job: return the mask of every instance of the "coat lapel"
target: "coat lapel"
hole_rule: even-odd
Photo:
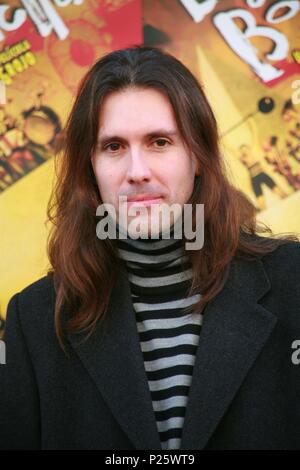
[[[229,277],[222,291],[206,306],[197,351],[182,436],[181,449],[203,449],[212,435],[233,399],[244,379],[263,347],[276,323],[276,317],[257,302],[271,287],[261,261],[247,262],[235,259],[231,265]],[[137,449],[161,449],[148,383],[143,361],[129,285],[125,270],[121,268],[118,274],[105,321],[95,334],[82,344],[78,345],[78,335],[68,335],[70,341],[95,383],[118,423]]]
[[[203,449],[214,432],[250,369],[269,337],[277,321],[276,316],[257,303],[270,288],[270,283],[261,261],[255,261],[247,262],[235,259],[232,263],[228,280],[224,288],[216,298],[206,306],[199,341],[182,436],[181,449]]]
[[[110,301],[106,319],[102,326],[85,342],[80,345],[78,335],[68,334],[69,340],[94,381],[116,420],[132,442],[136,449],[162,449],[152,406],[152,402],[139,341],[134,309],[132,304],[130,288],[124,269],[120,268]]]

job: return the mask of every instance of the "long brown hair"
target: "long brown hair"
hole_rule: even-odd
[[[136,46],[110,53],[96,62],[83,79],[66,125],[63,150],[56,156],[57,179],[48,207],[48,220],[53,223],[48,242],[48,255],[52,267],[48,273],[53,276],[56,293],[55,316],[55,327],[60,343],[64,346],[64,330],[62,326],[62,309],[66,306],[69,316],[65,327],[72,332],[85,332],[87,337],[94,331],[99,321],[105,317],[116,274],[117,252],[111,240],[101,240],[96,237],[96,207],[102,203],[90,160],[96,146],[100,108],[104,98],[110,92],[123,90],[130,87],[153,88],[167,96],[173,108],[178,126],[184,141],[200,163],[201,175],[195,179],[194,189],[190,202],[205,204],[205,241],[202,250],[190,251],[193,268],[193,278],[191,293],[199,289],[202,295],[200,302],[192,308],[197,312],[222,289],[227,278],[230,261],[237,254],[255,258],[273,250],[286,240],[255,236],[258,232],[271,231],[266,227],[258,227],[256,223],[256,209],[243,194],[232,186],[226,176],[223,159],[220,153],[217,125],[215,118],[200,84],[187,68],[176,58],[156,48]]]

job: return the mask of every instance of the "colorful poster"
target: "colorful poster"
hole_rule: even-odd
[[[1,228],[0,243],[1,248],[0,267],[0,317],[5,315],[7,302],[12,295],[46,273],[48,265],[45,248],[48,231],[46,224],[46,210],[54,177],[53,155],[60,145],[64,123],[72,104],[72,100],[81,79],[89,67],[102,55],[110,51],[142,42],[141,0],[10,0],[9,2],[0,2],[0,205]]]
[[[144,43],[162,47],[182,60],[193,72],[202,84],[218,120],[222,149],[231,181],[246,193],[257,209],[259,220],[270,225],[274,232],[300,232],[300,17],[300,1],[248,0],[163,0],[159,1],[143,0]]]

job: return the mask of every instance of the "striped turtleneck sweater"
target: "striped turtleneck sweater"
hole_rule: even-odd
[[[133,305],[136,316],[137,328],[156,421],[161,443],[162,449],[180,449],[182,432],[189,391],[191,384],[196,353],[202,321],[202,313],[188,313],[184,310],[199,301],[200,294],[188,296],[192,275],[191,263],[185,251],[182,239],[178,240],[173,237],[167,240],[161,237],[157,239],[117,239],[117,244],[119,256],[124,262],[127,270]]]

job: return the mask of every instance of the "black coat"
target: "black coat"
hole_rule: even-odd
[[[69,449],[103,449],[107,450],[154,449],[161,448],[143,361],[127,277],[121,269],[111,298],[108,314],[104,323],[86,343],[79,344],[80,335],[68,335],[70,358],[65,356],[57,341],[54,330],[53,313],[55,294],[50,276],[44,277],[14,296],[9,303],[5,340],[6,344],[6,365],[0,365],[0,448]],[[300,352],[292,348],[293,341],[300,340],[300,244],[291,242],[259,260],[251,261],[236,259],[231,263],[230,275],[222,292],[208,304],[205,310],[184,424],[181,449],[300,449],[300,360]]]

